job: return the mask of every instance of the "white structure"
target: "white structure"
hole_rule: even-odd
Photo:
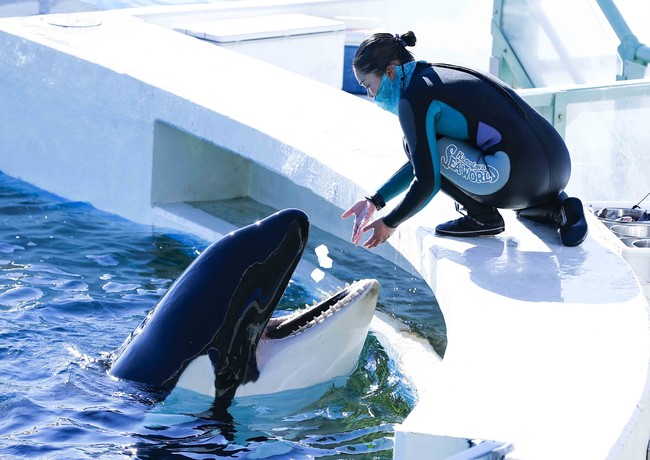
[[[210,7],[108,12],[2,19],[0,28],[0,170],[68,198],[82,200],[137,221],[177,225],[207,237],[219,233],[217,221],[184,203],[191,201],[213,200],[245,195],[276,208],[299,207],[307,212],[316,226],[347,239],[351,225],[340,220],[340,212],[403,164],[400,127],[392,116],[336,88],[173,30],[173,25],[248,15],[247,2],[223,3]],[[450,200],[440,196],[399,230],[379,252],[391,262],[398,252],[416,267],[435,292],[446,318],[448,338],[447,354],[440,363],[413,362],[412,350],[421,352],[416,341],[383,340],[395,347],[396,359],[415,384],[420,402],[396,433],[396,459],[444,458],[467,449],[467,439],[497,440],[515,446],[508,459],[645,458],[650,426],[648,409],[650,348],[648,306],[635,276],[595,218],[590,217],[591,234],[579,248],[562,247],[554,230],[518,220],[506,212],[506,232],[498,237],[466,240],[435,237],[435,223],[454,217]],[[255,9],[256,15],[298,13],[329,17],[327,9],[356,3],[317,1]],[[379,335],[391,326],[382,321],[375,328]]]
[[[342,87],[343,73],[343,54],[345,42],[345,24],[339,21],[302,14],[291,13],[260,16],[224,19],[178,24],[174,26],[174,30],[208,41],[254,58],[267,61],[293,72],[330,85],[338,89]]]

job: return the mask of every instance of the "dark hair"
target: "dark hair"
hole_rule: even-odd
[[[416,43],[416,36],[412,31],[408,31],[404,35],[384,33],[375,33],[361,43],[357,51],[353,60],[353,68],[365,74],[371,73],[382,74],[391,62],[397,61],[401,64],[414,60],[413,55],[406,48],[406,46],[413,47]]]

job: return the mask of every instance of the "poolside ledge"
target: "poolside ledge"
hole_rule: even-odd
[[[339,221],[340,212],[404,163],[398,122],[372,105],[332,87],[190,37],[122,11],[0,19],[0,170],[69,199],[87,201],[99,208],[138,221],[184,226],[189,220],[202,229],[211,225],[200,213],[185,213],[185,221],[173,210],[188,209],[187,202],[246,195],[277,208],[290,206],[303,208],[318,227],[347,239],[350,223]],[[464,240],[434,236],[435,223],[454,217],[451,202],[442,195],[400,229],[380,252],[390,262],[401,253],[421,274],[434,291],[446,318],[449,345],[444,358],[424,385],[419,379],[417,407],[396,432],[394,457],[404,460],[446,458],[466,450],[471,439],[496,441],[512,445],[511,459],[645,459],[650,431],[649,394],[650,334],[647,302],[631,269],[617,254],[600,223],[590,216],[590,233],[585,243],[575,248],[563,247],[553,229],[517,220],[512,212],[505,213],[507,232],[496,237]],[[580,181],[580,170],[575,170],[573,180]]]

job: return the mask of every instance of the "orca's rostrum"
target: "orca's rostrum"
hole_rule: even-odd
[[[305,213],[296,209],[287,209],[233,232],[210,245],[179,277],[138,327],[115,353],[109,372],[114,377],[131,380],[169,391],[177,387],[213,396],[221,403],[226,403],[234,397],[271,393],[315,385],[352,372],[359,358],[377,302],[379,283],[375,280],[362,280],[342,289],[312,306],[283,317],[271,318],[306,247],[309,231],[309,220]]]

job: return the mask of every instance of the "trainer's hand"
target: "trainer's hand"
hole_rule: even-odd
[[[372,229],[373,233],[369,239],[362,246],[367,249],[371,249],[383,243],[394,233],[396,229],[388,226],[384,223],[383,219],[378,219],[362,228],[362,232],[366,232]]]
[[[359,243],[362,235],[362,230],[370,221],[376,209],[375,205],[366,199],[364,199],[357,202],[340,216],[344,219],[354,215],[355,217],[351,240],[357,247]]]

